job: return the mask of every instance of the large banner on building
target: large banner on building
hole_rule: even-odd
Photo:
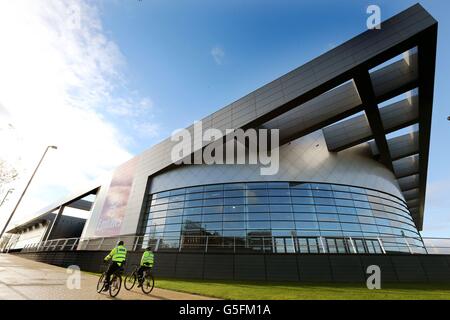
[[[117,168],[114,172],[106,198],[96,227],[95,234],[97,236],[113,236],[119,234],[125,214],[125,212],[131,190],[135,171],[139,157],[135,157]]]

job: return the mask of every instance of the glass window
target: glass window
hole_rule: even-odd
[[[356,209],[351,207],[339,207],[338,205],[337,210],[338,213],[347,214],[356,214]]]
[[[375,224],[375,219],[371,217],[360,216],[358,217],[360,222],[363,223],[371,224]]]
[[[203,215],[203,219],[202,217],[203,222],[221,221],[222,221],[222,214],[206,214],[208,215]]]
[[[203,199],[203,193],[195,193],[191,194],[186,194],[186,197],[185,195],[186,200],[196,200]]]
[[[310,184],[306,183],[291,182],[290,184],[289,184],[291,188],[298,189],[311,189],[311,188]]]
[[[194,193],[203,192],[204,189],[203,186],[194,186],[196,187],[192,187],[186,188],[186,193]]]
[[[309,230],[314,229],[319,229],[318,223],[316,222],[297,221],[296,221],[296,228],[299,229]]]
[[[224,198],[224,204],[227,205],[241,205],[245,204],[245,198]]]
[[[268,193],[266,189],[251,189],[246,191],[246,196],[249,197],[268,197]]]
[[[347,192],[349,191],[349,187],[348,186],[338,185],[332,185],[332,190],[340,192]]]
[[[218,198],[216,199],[204,199],[204,201],[203,205],[206,206],[213,206],[222,205],[223,203],[223,198]]]
[[[268,221],[248,221],[247,224],[247,228],[250,229],[263,229],[270,230],[270,222]]]
[[[245,222],[223,222],[223,229],[245,229]]]
[[[184,210],[184,214],[185,216],[194,215],[200,215],[202,211],[202,208],[185,208]]]
[[[337,199],[335,199],[335,202],[337,206],[344,206],[353,207],[354,205],[353,200]]]
[[[273,212],[292,212],[292,206],[290,205],[275,205],[271,204],[270,207],[270,211]]]
[[[184,202],[176,202],[172,203],[169,203],[168,205],[168,209],[176,209],[183,208],[184,204]]]
[[[295,189],[291,189],[291,196],[306,197],[312,197],[312,191],[310,190]]]
[[[331,191],[317,190],[313,190],[313,196],[316,197],[331,197],[329,198],[333,197],[333,195]]]
[[[316,207],[316,212],[327,213],[337,213],[337,211],[336,207],[332,206],[317,206],[316,204],[315,209]]]
[[[333,205],[335,204],[334,199],[330,198],[314,198],[314,200],[317,206],[318,205]]]
[[[317,217],[315,213],[295,213],[294,216],[296,220],[313,221],[317,221]]]
[[[201,222],[202,220],[202,216],[200,215],[193,215],[191,216],[183,216],[183,222],[187,223],[192,222]]]
[[[204,189],[205,193],[207,191],[219,191],[223,190],[223,185],[221,184],[218,184],[214,185],[206,185],[205,184]]]
[[[167,226],[166,224],[164,231],[167,232],[179,232],[181,229],[181,224],[168,224]]]
[[[267,184],[267,188],[270,189],[274,188],[283,189],[288,189],[290,187],[289,182],[268,182]]]
[[[183,195],[176,195],[170,196],[169,201],[169,202],[173,202],[184,201],[185,197],[184,193]]]
[[[337,214],[318,214],[317,217],[318,221],[332,221],[337,222],[339,221],[338,216]]]
[[[222,222],[207,222],[202,224],[203,228],[207,231],[221,231],[222,229]]]
[[[272,204],[290,204],[291,202],[291,198],[289,197],[269,197],[269,202]]]
[[[249,182],[251,183],[247,183],[247,188],[250,189],[266,189],[267,187],[266,183],[264,182]]]
[[[312,205],[293,205],[293,208],[294,212],[315,212],[315,207]]]
[[[236,213],[245,212],[245,206],[243,205],[236,205],[234,206],[224,206],[223,212],[227,214],[230,213]]]
[[[327,222],[319,222],[320,231],[321,230],[341,230],[340,225],[339,223]]]
[[[359,216],[353,215],[339,215],[339,218],[341,222],[350,222],[357,223],[359,222],[358,217]]]
[[[275,197],[278,196],[285,196],[289,197],[290,195],[290,190],[288,189],[269,189],[269,196]]]
[[[246,187],[247,186],[243,183],[227,183],[229,184],[224,184],[224,190],[236,190],[245,189]]]
[[[378,232],[378,229],[376,225],[361,224],[361,230],[364,232]]]
[[[250,213],[256,212],[269,212],[269,206],[261,205],[248,205],[247,207],[247,211]]]
[[[186,207],[201,207],[203,204],[203,200],[192,200],[190,201],[185,201],[184,206],[184,207],[188,208]]]
[[[224,197],[223,191],[211,191],[209,192],[205,192],[204,195],[204,199],[222,198]]]
[[[370,209],[371,207],[369,202],[360,201],[354,200],[354,205],[357,207],[362,208],[366,208]]]
[[[165,221],[166,224],[180,224],[182,221],[182,216],[176,216],[174,217],[167,217]]]
[[[247,217],[249,221],[264,220],[270,220],[269,213],[248,213]]]
[[[271,221],[271,225],[272,229],[295,229],[295,226],[293,221]]]
[[[248,204],[269,204],[269,198],[267,197],[248,197],[247,200]]]
[[[223,211],[223,206],[213,206],[209,207],[203,207],[202,210],[203,214],[207,214],[222,213]]]
[[[244,213],[239,213],[237,214],[227,214],[223,216],[223,221],[244,221],[246,218]]]
[[[311,189],[316,190],[331,190],[331,185],[327,184],[322,184],[314,183],[309,184],[311,185]]]
[[[179,216],[183,215],[183,210],[181,209],[172,209],[174,210],[169,210],[167,211],[167,215],[166,215],[167,217],[174,216]]]
[[[361,231],[361,229],[359,225],[358,224],[350,223],[341,223],[342,230],[347,231]]]
[[[314,200],[313,198],[301,197],[291,197],[291,200],[293,204],[314,204]]]
[[[356,211],[357,211],[357,215],[370,216],[372,216],[372,211],[367,209],[357,208]]]
[[[289,212],[271,212],[270,217],[271,215],[271,220],[286,220],[293,221],[293,214]]]
[[[340,192],[334,191],[333,193],[335,198],[346,199],[352,199],[352,197],[350,193],[344,192]]]
[[[224,194],[225,197],[245,197],[245,190],[234,190],[230,191],[225,191]]]

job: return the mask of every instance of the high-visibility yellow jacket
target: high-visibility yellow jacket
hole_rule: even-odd
[[[154,261],[154,255],[152,251],[145,251],[142,256],[141,261],[141,266],[146,266],[153,267]]]
[[[117,246],[111,250],[111,252],[105,257],[105,261],[106,260],[112,259],[113,262],[117,262],[119,266],[126,260],[126,257],[127,251],[125,247],[121,245],[122,246]]]

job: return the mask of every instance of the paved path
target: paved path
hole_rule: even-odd
[[[0,300],[12,299],[29,300],[81,300],[99,300],[110,299],[143,300],[143,299],[152,300],[166,299],[173,300],[188,300],[211,299],[211,298],[156,288],[148,295],[143,294],[140,289],[135,288],[131,291],[125,290],[123,286],[119,294],[116,298],[112,298],[107,294],[99,294],[96,292],[97,276],[81,272],[81,289],[69,289],[66,284],[69,275],[66,269],[64,268],[37,262],[12,255],[0,253]]]

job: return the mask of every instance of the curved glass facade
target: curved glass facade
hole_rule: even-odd
[[[425,253],[423,243],[404,202],[400,199],[384,192],[350,186],[320,183],[272,182],[251,182],[207,185],[183,188],[150,194],[144,215],[140,225],[140,233],[144,235],[145,245],[158,243],[159,249],[193,250],[212,251],[217,250],[254,251],[284,253],[379,253],[388,252]]]

